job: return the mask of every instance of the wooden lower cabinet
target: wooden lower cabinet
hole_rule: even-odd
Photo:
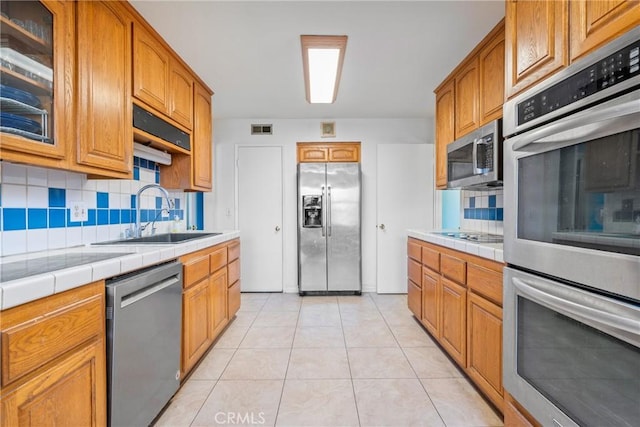
[[[183,379],[195,366],[228,324],[240,307],[240,285],[239,276],[231,282],[231,271],[235,271],[235,266],[239,266],[239,239],[217,245],[186,255],[182,257],[184,282],[183,293],[182,357],[181,364],[181,370]]]
[[[407,245],[408,255],[408,306],[430,334],[467,374],[500,411],[504,410],[504,391],[502,383],[502,276],[503,264],[466,253],[410,238]],[[415,263],[421,253],[421,283],[415,283]],[[417,304],[415,300],[417,295],[421,296],[421,314],[417,314]]]
[[[451,357],[463,367],[466,363],[466,288],[445,278],[441,278],[441,307],[440,311],[441,315],[440,342],[443,347],[447,350]]]
[[[181,369],[183,373],[189,372],[209,347],[213,341],[212,336],[213,314],[212,305],[213,296],[209,278],[207,277],[183,292],[183,321],[182,352],[182,364]]]
[[[415,316],[419,318],[421,317],[422,309],[422,292],[421,288],[415,283],[411,280],[408,280],[408,307]]]
[[[425,267],[423,267],[422,284],[422,323],[432,335],[437,339],[440,335],[440,279],[438,275],[433,273]]]
[[[502,409],[503,403],[502,366],[502,308],[472,292],[469,292],[467,300],[467,373],[497,407]]]
[[[541,424],[536,421],[534,417],[529,414],[509,393],[505,392],[504,395],[504,427],[541,427]]]
[[[13,426],[45,426],[49,425],[78,426],[106,426],[106,367],[104,299],[104,280],[87,285],[3,311],[0,316],[0,332],[2,336],[2,386],[0,390],[0,425],[4,427]]]

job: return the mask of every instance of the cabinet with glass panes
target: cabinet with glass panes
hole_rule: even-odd
[[[69,128],[72,80],[73,40],[73,15],[72,2],[46,0],[48,1],[0,1],[0,158],[5,160],[60,167],[65,164],[65,129]]]

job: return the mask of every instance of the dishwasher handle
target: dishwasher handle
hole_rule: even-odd
[[[124,308],[168,287],[180,282],[179,274],[174,276],[156,283],[153,283],[148,286],[141,289],[135,291],[127,295],[122,296],[120,302],[120,309]]]

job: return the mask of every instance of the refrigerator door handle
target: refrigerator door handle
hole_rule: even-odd
[[[328,202],[327,213],[327,224],[328,236],[331,236],[332,232],[331,227],[331,186],[328,186],[327,189]]]
[[[323,211],[321,220],[322,222],[322,228],[321,226],[322,232],[322,238],[326,236],[325,226],[326,228],[326,219],[325,221],[326,215],[326,210],[325,206],[321,206]],[[326,205],[325,191],[325,187],[323,186],[321,187],[322,193],[322,205]]]

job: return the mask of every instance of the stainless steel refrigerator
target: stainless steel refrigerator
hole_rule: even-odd
[[[330,293],[361,293],[361,176],[359,163],[299,163],[298,168],[298,283],[300,295]]]

